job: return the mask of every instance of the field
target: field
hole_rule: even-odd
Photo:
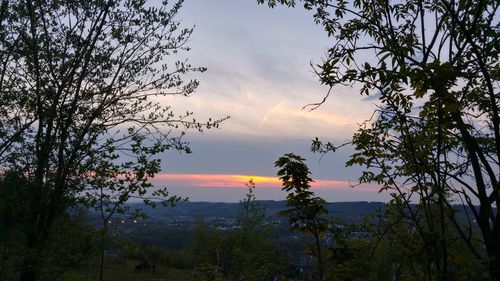
[[[192,270],[181,270],[162,264],[156,264],[154,273],[151,269],[140,272],[135,272],[135,267],[141,262],[136,260],[127,260],[110,257],[107,257],[107,261],[105,265],[103,276],[103,280],[108,281],[187,281],[196,280]],[[92,281],[99,280],[99,259],[92,260],[72,271],[65,273],[62,280],[81,281]]]

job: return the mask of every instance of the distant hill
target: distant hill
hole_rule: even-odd
[[[139,203],[129,204],[131,210],[140,208],[149,218],[145,220],[140,220],[128,215],[116,214],[112,221],[114,235],[123,239],[131,239],[141,244],[161,246],[165,249],[174,250],[188,249],[192,244],[196,234],[196,229],[200,226],[199,222],[203,221],[203,225],[213,229],[224,231],[234,229],[238,227],[236,219],[240,208],[240,203],[189,202],[182,202],[173,207],[167,207],[160,206],[153,208]],[[291,240],[288,222],[283,218],[277,220],[276,214],[286,208],[286,201],[257,201],[266,211],[267,218],[265,222],[271,222],[273,226],[272,238],[289,251],[302,254],[305,237],[295,236]],[[364,202],[336,202],[327,204],[330,217],[338,217],[348,224],[353,223],[362,223],[364,218],[369,214],[377,213],[384,210],[385,203],[379,202]],[[98,228],[102,227],[102,221],[96,212],[91,210],[88,222]],[[463,206],[456,205],[458,220],[465,220]]]
[[[229,219],[234,219],[238,216],[239,203],[225,203],[203,202],[181,202],[172,208],[166,208],[161,206],[154,208],[141,204],[130,204],[131,208],[136,208],[141,209],[150,217],[175,217],[198,218],[204,218],[223,217]],[[327,207],[329,211],[329,216],[336,216],[350,222],[360,222],[367,214],[375,212],[385,205],[381,202],[342,202],[328,203]],[[266,210],[266,215],[270,217],[276,216],[276,213],[285,208],[286,201],[258,201]]]

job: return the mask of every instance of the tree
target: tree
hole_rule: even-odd
[[[192,112],[177,114],[161,102],[161,97],[174,95],[187,96],[193,93],[199,83],[195,80],[184,82],[184,75],[193,72],[204,72],[204,68],[191,66],[186,60],[182,60],[183,52],[190,49],[185,45],[194,29],[182,27],[176,17],[184,1],[156,3],[138,0],[53,1],[3,0],[0,9],[0,171],[13,170],[26,176],[29,192],[23,203],[29,209],[28,222],[29,228],[25,233],[27,251],[22,255],[21,280],[37,280],[43,264],[41,254],[48,246],[48,240],[56,218],[70,207],[80,203],[101,205],[110,198],[119,206],[131,197],[169,198],[164,188],[149,192],[151,185],[149,181],[160,169],[159,155],[169,149],[190,152],[188,145],[183,139],[185,129],[201,130],[216,127],[222,120],[211,120],[201,123],[192,118]],[[169,56],[175,56],[179,61],[166,61]]]
[[[329,211],[326,207],[326,203],[322,198],[314,196],[314,193],[310,190],[311,186],[310,183],[314,181],[309,177],[310,172],[308,166],[304,163],[305,159],[292,153],[288,153],[281,157],[274,163],[279,169],[277,174],[282,182],[282,190],[288,192],[286,202],[286,209],[278,214],[287,218],[291,226],[290,230],[313,235],[314,240],[314,244],[310,253],[318,259],[319,280],[323,279],[324,273],[324,266],[322,248],[320,239],[324,236],[328,227],[329,223],[324,217]]]
[[[104,253],[109,233],[109,227],[110,219],[117,213],[123,214],[127,212],[134,218],[145,217],[141,210],[136,209],[131,212],[130,207],[124,204],[131,198],[142,198],[143,202],[152,207],[156,207],[158,199],[166,207],[173,207],[177,202],[188,199],[175,196],[170,196],[166,188],[158,189],[147,194],[146,191],[154,187],[143,174],[153,176],[160,171],[160,163],[159,159],[149,159],[164,150],[159,142],[151,147],[147,147],[143,143],[145,140],[145,136],[134,136],[130,138],[131,145],[127,157],[133,156],[134,161],[127,161],[123,163],[116,163],[116,157],[105,154],[102,154],[100,159],[97,159],[93,177],[86,178],[87,185],[92,187],[83,198],[87,204],[94,207],[99,213],[101,219],[102,225],[100,241],[100,275],[99,280],[102,280],[104,268]],[[128,177],[121,174],[114,176],[109,174],[110,171],[130,171]]]
[[[20,252],[24,251],[22,244],[22,236],[20,235],[26,227],[27,215],[28,215],[23,205],[19,204],[27,194],[27,179],[20,174],[7,171],[0,180],[0,267],[0,279],[14,279],[11,277],[15,276],[16,258]]]
[[[329,237],[327,249],[325,249],[326,254],[325,261],[330,261],[329,265],[325,274],[327,276],[326,280],[343,280],[347,281],[354,280],[395,280],[389,277],[386,265],[388,261],[384,260],[384,266],[377,264],[375,259],[371,258],[370,252],[372,247],[371,244],[372,239],[367,239],[368,234],[366,224],[351,224],[339,218],[332,218],[330,225],[327,231]],[[385,275],[381,278],[379,273],[376,269],[384,271]],[[369,278],[364,277],[369,275]]]
[[[29,181],[24,175],[10,171],[6,171],[0,181],[0,259],[0,280],[19,280],[19,259],[26,250],[25,243],[25,232],[30,227],[29,214],[29,208],[23,204],[24,200],[29,194]],[[73,268],[81,261],[94,254],[96,249],[94,240],[96,231],[90,226],[84,223],[85,213],[83,208],[73,208],[67,213],[58,216],[54,224],[54,229],[50,239],[50,248],[42,254],[46,265],[39,275],[51,280],[58,280],[63,273]]]
[[[405,203],[403,200],[393,200],[385,205],[384,211],[371,217],[366,226],[371,238],[372,250],[370,257],[370,265],[377,264],[384,269],[380,270],[372,266],[373,270],[385,281],[390,277],[399,280],[426,280],[439,278],[439,269],[436,265],[438,260],[442,260],[439,243],[444,242],[438,239],[440,234],[425,229],[426,236],[422,236],[422,231],[416,231],[416,225],[425,226],[424,217],[415,219],[410,211],[404,207]],[[448,276],[450,280],[487,280],[489,275],[484,264],[482,264],[471,254],[463,240],[453,231],[454,227],[448,219],[445,225],[447,229],[448,237],[443,241],[447,244]],[[434,206],[432,216],[439,218],[439,206]],[[478,233],[474,233],[474,240],[478,239]],[[423,206],[414,205],[415,210]]]
[[[237,220],[239,228],[223,231],[216,229],[209,230],[205,224],[201,223],[197,226],[193,248],[193,254],[199,258],[197,269],[203,275],[196,278],[208,280],[218,280],[222,278],[226,280],[247,280],[251,281],[266,280],[271,280],[279,276],[283,275],[285,266],[282,252],[273,241],[271,227],[265,224],[265,208],[257,201],[253,192],[255,185],[252,179],[246,185],[249,191],[240,203]]]
[[[254,194],[255,184],[251,178],[246,185],[248,189],[246,196],[243,200],[240,200],[240,206],[237,219],[238,224],[243,227],[244,232],[253,232],[261,230],[265,216],[265,207],[260,206],[259,202],[257,202]]]
[[[347,165],[364,165],[367,169],[360,178],[360,182],[377,182],[385,190],[394,194],[395,200],[402,200],[405,210],[412,212],[412,218],[423,217],[416,226],[422,238],[431,233],[439,243],[427,239],[426,244],[439,247],[440,258],[434,262],[441,280],[448,280],[448,250],[446,240],[451,231],[459,235],[475,258],[488,264],[491,280],[500,280],[500,218],[497,207],[500,203],[500,123],[498,82],[500,78],[498,59],[498,1],[450,1],[444,0],[372,1],[355,0],[351,4],[344,0],[303,0],[304,8],[316,11],[314,18],[335,41],[323,62],[315,68],[321,83],[332,87],[343,86],[356,86],[362,94],[378,99],[378,106],[371,120],[362,125],[351,141],[356,151]],[[313,143],[313,150],[322,152],[333,151],[339,146],[318,140]],[[457,222],[457,206],[452,206],[456,201],[464,203],[461,212],[467,215],[466,223]],[[286,0],[258,0],[259,3],[294,5],[300,1]],[[473,234],[476,227],[480,229],[482,244],[479,248],[473,242]],[[411,208],[411,202],[418,202],[423,207],[418,211]],[[313,110],[327,100],[331,90],[321,102],[310,105]],[[446,228],[447,221],[454,226],[454,231]],[[436,206],[438,217],[432,215]]]
[[[273,233],[270,225],[265,224],[266,214],[265,216],[266,208],[257,201],[254,194],[255,184],[251,178],[246,185],[248,191],[245,198],[240,201],[240,206],[237,219],[238,223],[242,228],[233,233],[236,241],[234,250],[235,268],[235,274],[239,280],[248,280],[252,281],[265,280],[271,280],[282,274],[284,265],[281,250],[274,243],[272,235]]]

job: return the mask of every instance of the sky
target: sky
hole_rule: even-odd
[[[201,82],[197,92],[191,97],[166,97],[162,102],[171,106],[178,112],[193,111],[199,120],[231,116],[219,128],[202,133],[188,132],[186,139],[191,143],[193,154],[182,154],[173,151],[166,154],[162,160],[162,172],[154,179],[155,184],[168,187],[172,194],[189,197],[191,201],[239,202],[247,191],[245,184],[251,177],[255,182],[257,200],[284,200],[287,194],[281,190],[274,163],[283,154],[293,152],[306,158],[312,177],[316,182],[313,186],[315,193],[328,201],[386,201],[389,195],[377,193],[379,188],[373,185],[355,186],[362,168],[346,168],[344,163],[353,152],[349,147],[323,156],[309,152],[311,140],[315,138],[340,143],[347,141],[361,122],[369,118],[375,106],[351,88],[335,88],[324,105],[312,112],[302,109],[304,105],[321,101],[328,90],[314,75],[311,65],[318,64],[332,42],[320,27],[313,23],[312,14],[301,7],[293,8],[280,7],[273,9],[258,5],[255,0],[186,0],[178,19],[186,26],[195,25],[195,30],[188,44],[193,49],[188,53],[189,61],[194,65],[208,67],[207,72],[194,76]]]

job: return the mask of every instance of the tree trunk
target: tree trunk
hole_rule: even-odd
[[[24,256],[22,264],[20,277],[20,281],[35,281],[39,279],[39,276],[41,264],[41,259],[40,246],[37,237],[36,233],[31,233],[28,235],[27,248],[27,252]]]
[[[100,268],[99,277],[99,281],[101,281],[103,280],[104,262],[105,254],[104,256],[105,246],[105,240],[108,232],[107,219],[104,223],[104,224],[101,236],[101,251]]]
[[[489,270],[491,275],[491,279],[494,281],[500,281],[500,242],[499,244],[500,237],[492,237],[491,242],[492,243],[488,243],[487,247],[487,251],[489,259]]]
[[[320,241],[319,236],[316,232],[314,235],[315,239],[316,247],[316,249],[318,257],[319,276],[319,280],[323,280],[324,273],[323,270],[323,261],[322,257]]]
[[[100,267],[99,280],[102,281],[103,279],[104,262],[104,242],[101,242],[101,254]]]

